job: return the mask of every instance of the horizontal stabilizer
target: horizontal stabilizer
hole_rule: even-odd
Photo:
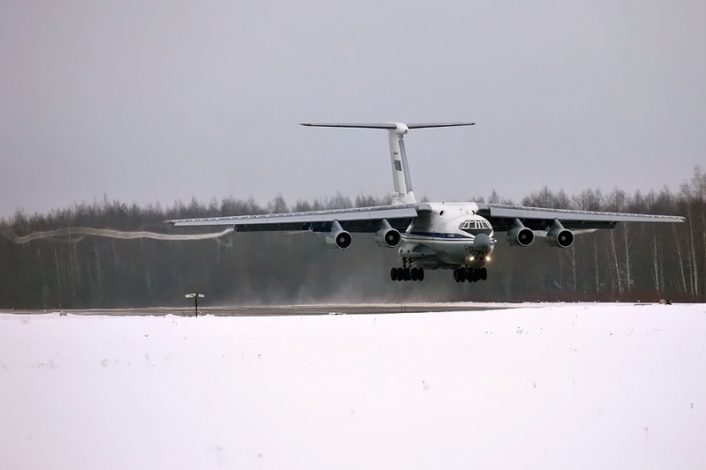
[[[357,128],[380,129],[396,129],[396,123],[301,123],[302,126],[315,127],[347,128]]]
[[[455,122],[433,123],[408,123],[389,122],[385,123],[301,123],[301,125],[311,127],[345,128],[379,129],[386,129],[390,130],[397,129],[400,123],[408,129],[439,128],[450,127],[470,126],[476,124],[471,122]]]
[[[450,122],[446,123],[412,123],[406,125],[410,129],[436,128],[454,127],[469,126],[475,125],[475,122],[463,123],[459,123]]]

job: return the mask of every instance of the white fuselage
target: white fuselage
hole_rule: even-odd
[[[430,203],[425,205],[428,210],[421,211],[402,236],[399,252],[402,258],[419,267],[432,269],[439,268],[455,268],[460,266],[483,267],[489,260],[495,244],[492,227],[486,219],[476,214],[478,207],[475,203]]]

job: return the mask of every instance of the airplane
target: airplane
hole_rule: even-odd
[[[376,244],[384,248],[397,249],[402,266],[390,268],[391,281],[423,281],[427,270],[447,269],[453,271],[453,279],[457,282],[487,280],[489,264],[497,242],[496,232],[505,232],[509,245],[524,248],[531,246],[536,238],[543,238],[550,246],[564,249],[573,246],[575,235],[602,229],[611,229],[621,222],[676,223],[684,222],[685,218],[676,216],[574,210],[516,206],[479,202],[417,202],[412,185],[404,141],[404,137],[410,130],[472,126],[473,122],[420,123],[386,122],[382,123],[300,123],[310,127],[387,130],[394,191],[391,204],[382,206],[290,213],[168,220],[177,227],[212,226],[227,226],[238,232],[278,231],[287,232],[308,231],[324,235],[328,247],[345,250],[351,246],[354,234],[366,233],[373,234]]]

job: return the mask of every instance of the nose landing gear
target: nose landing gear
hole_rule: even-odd
[[[460,283],[465,281],[472,282],[476,282],[480,280],[487,280],[487,270],[485,267],[476,269],[477,268],[467,268],[463,267],[454,269],[453,277],[455,281]]]

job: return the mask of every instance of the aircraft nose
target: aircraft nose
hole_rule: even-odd
[[[476,235],[473,244],[473,249],[476,250],[480,253],[484,254],[488,254],[492,252],[494,245],[492,240],[488,234],[481,233]]]

